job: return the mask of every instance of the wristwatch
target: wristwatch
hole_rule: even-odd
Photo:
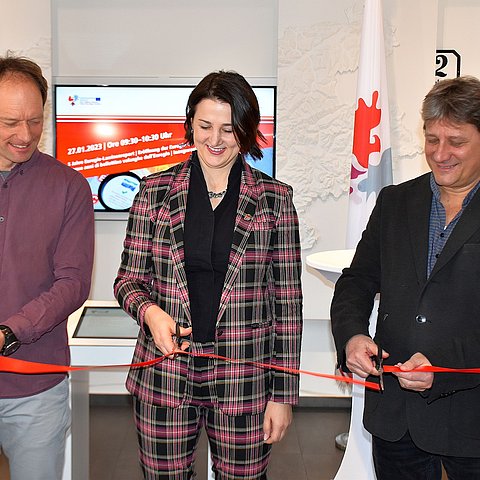
[[[4,356],[8,356],[12,354],[20,347],[21,343],[9,327],[4,325],[0,325],[0,331],[4,334],[5,340],[3,348],[0,350],[0,354]]]

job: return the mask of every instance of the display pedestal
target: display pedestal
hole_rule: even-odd
[[[350,426],[344,457],[334,480],[369,480],[376,479],[372,459],[371,436],[363,427],[364,387],[354,384],[352,388],[352,404]],[[345,267],[349,266],[353,257],[354,250],[336,250],[320,252],[306,257],[307,265],[317,270],[328,280],[334,284]],[[370,334],[374,333],[376,326],[376,314],[378,305],[376,300],[370,321]],[[336,437],[336,441],[342,442],[341,434]]]
[[[116,301],[88,301],[68,318],[68,332],[72,366],[126,365],[130,363],[132,358],[138,330],[136,323],[121,310]],[[87,371],[73,371],[70,375],[70,398],[72,414],[71,430],[67,438],[64,472],[62,480],[84,480],[89,478],[89,394],[92,389],[91,382],[91,374]],[[124,381],[128,371],[128,367],[116,367],[108,370],[107,376],[112,384],[109,389],[109,393],[128,393],[124,387]],[[111,380],[116,375],[121,377],[120,382]]]

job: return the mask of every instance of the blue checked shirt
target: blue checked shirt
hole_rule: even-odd
[[[480,187],[480,182],[466,195],[463,201],[461,209],[450,223],[446,226],[446,214],[445,209],[440,200],[440,190],[434,179],[433,173],[430,176],[430,184],[433,195],[432,200],[430,216],[429,233],[429,245],[427,271],[427,278],[429,277],[433,269],[437,259],[442,251],[450,235],[458,222],[466,207],[472,198]]]

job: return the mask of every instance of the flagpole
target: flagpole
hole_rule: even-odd
[[[366,0],[364,7],[357,85],[352,152],[346,243],[347,249],[354,249],[361,237],[380,191],[383,187],[392,183],[392,169],[387,81],[385,55],[382,6],[381,0]],[[371,435],[363,428],[364,388],[352,387],[352,407],[349,433],[337,435],[336,442],[341,447],[346,440],[345,454],[334,480],[376,479],[373,465],[371,443]],[[374,334],[376,326],[376,308],[379,304],[377,299],[370,320],[370,334]]]
[[[355,248],[362,234],[381,188],[392,183],[392,166],[390,140],[390,126],[384,40],[382,7],[381,0],[366,0],[364,9],[358,73],[351,166],[346,248]]]

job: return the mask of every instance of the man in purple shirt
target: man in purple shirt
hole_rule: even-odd
[[[38,65],[24,57],[0,56],[0,354],[28,361],[67,365],[70,360],[67,332],[67,317],[87,299],[89,293],[93,260],[94,224],[91,194],[86,180],[77,172],[37,149],[43,128],[43,118],[48,86]],[[23,375],[0,372],[0,447],[9,460],[11,479],[53,480],[62,478],[66,434],[70,423],[68,395],[68,382],[64,374]]]

